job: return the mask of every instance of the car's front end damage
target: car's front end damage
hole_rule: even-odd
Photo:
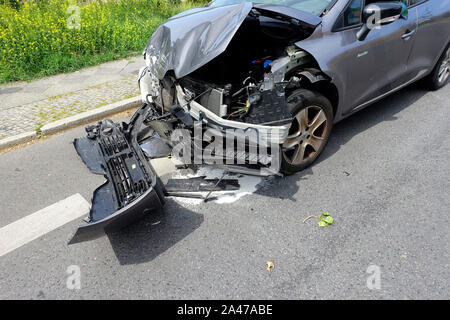
[[[178,129],[195,133],[182,141],[184,162],[197,163],[198,158],[196,152],[203,152],[214,145],[210,154],[218,164],[225,166],[231,171],[261,175],[271,175],[279,172],[281,147],[289,136],[292,118],[285,92],[301,85],[303,78],[315,78],[315,60],[307,53],[294,44],[309,37],[321,21],[319,17],[286,7],[243,2],[235,5],[194,9],[173,17],[160,26],[152,36],[143,54],[146,64],[139,72],[139,83],[143,104],[128,123],[116,124],[108,119],[86,128],[88,136],[74,141],[77,152],[91,171],[105,176],[108,181],[94,192],[91,212],[86,224],[79,227],[71,243],[90,239],[109,231],[119,228],[163,206],[166,190],[150,163],[151,159],[174,154],[179,138],[176,134]],[[234,149],[225,148],[231,138]],[[186,157],[186,142],[187,148],[194,151]],[[201,134],[196,136],[195,131],[199,126]],[[208,157],[200,157],[201,161],[208,162]],[[239,151],[239,140],[244,146]],[[217,145],[219,138],[223,143]]]
[[[143,103],[153,103],[162,110],[170,111],[174,108],[181,108],[194,119],[219,130],[234,129],[255,129],[259,134],[267,137],[267,143],[282,144],[287,137],[292,119],[285,98],[286,89],[297,86],[300,81],[298,72],[300,66],[304,69],[315,64],[314,59],[306,52],[296,47],[294,43],[309,37],[321,20],[321,18],[282,6],[255,4],[244,2],[238,5],[204,9],[200,12],[185,13],[170,19],[158,28],[150,40],[144,52],[147,67],[141,69],[139,82]]]

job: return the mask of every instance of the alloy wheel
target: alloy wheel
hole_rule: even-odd
[[[445,56],[441,64],[438,75],[438,79],[439,83],[443,83],[449,78],[450,72],[450,47],[447,51]]]
[[[283,156],[288,163],[292,165],[299,165],[317,155],[324,143],[327,131],[328,122],[324,110],[318,106],[310,106],[299,111],[294,117],[289,134],[286,140],[283,144]]]

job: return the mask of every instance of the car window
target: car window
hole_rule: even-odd
[[[321,15],[324,11],[332,2],[332,0],[255,0],[213,0],[210,4],[211,7],[214,7],[227,5],[236,4],[244,2],[248,2],[263,3],[279,5],[287,6],[295,9],[300,10],[316,15]]]
[[[393,2],[399,2],[405,4],[406,6],[410,5],[408,4],[414,0],[390,0]]]
[[[424,0],[399,0],[399,2],[401,2],[405,4],[407,6],[411,6],[420,2]]]
[[[427,1],[425,0],[403,0],[403,1],[407,6],[411,6]]]
[[[334,28],[335,31],[344,28],[359,25],[361,22],[362,10],[363,6],[366,6],[371,3],[380,2],[380,0],[352,0],[344,11],[340,16],[337,21]],[[408,6],[410,6],[426,1],[424,0],[392,0],[390,1],[401,2]]]
[[[407,6],[409,7],[425,1],[426,0],[390,0],[396,2],[401,2]],[[376,2],[380,2],[380,0],[367,0],[365,1],[366,5],[372,3]],[[385,1],[387,0],[383,0]]]
[[[352,0],[344,11],[340,16],[335,26],[335,29],[339,29],[351,26],[360,24],[361,23],[362,1],[363,0]]]

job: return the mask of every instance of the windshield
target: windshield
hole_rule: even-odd
[[[286,6],[316,15],[321,15],[327,7],[333,0],[260,0],[256,1],[234,0],[214,0],[209,6],[215,7],[240,3],[245,2],[266,3]]]

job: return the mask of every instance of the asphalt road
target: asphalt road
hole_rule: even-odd
[[[448,244],[450,240],[449,210],[450,206],[450,85],[437,92],[427,92],[415,84],[337,124],[325,152],[314,166],[296,175],[266,181],[258,191],[230,204],[183,205],[168,199],[165,209],[120,232],[89,242],[68,246],[67,241],[80,221],[73,221],[5,255],[0,258],[0,299],[64,299],[69,298],[222,299],[327,299],[373,299],[436,298],[449,299],[450,259]],[[0,228],[78,192],[89,201],[93,189],[103,181],[102,177],[91,174],[79,160],[71,144],[72,139],[83,134],[83,129],[79,128],[0,156]],[[336,222],[331,226],[320,229],[314,220],[302,223],[305,217],[318,214],[327,210]],[[81,273],[81,290],[67,288],[67,267],[78,265]],[[380,289],[369,289],[366,283],[370,274],[365,271],[372,265],[379,267]],[[275,267],[270,273],[266,269],[266,261],[274,261]]]

